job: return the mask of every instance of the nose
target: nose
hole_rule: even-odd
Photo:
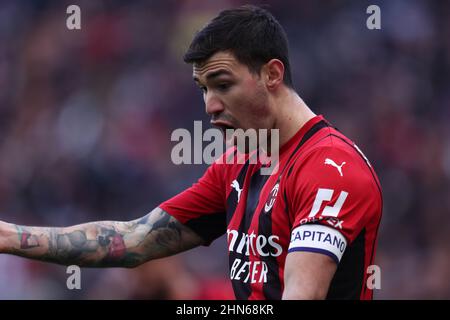
[[[211,92],[210,91],[206,93],[204,97],[206,112],[208,115],[212,115],[219,114],[224,111],[224,105],[220,99]]]

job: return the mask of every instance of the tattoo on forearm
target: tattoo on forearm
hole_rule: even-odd
[[[17,226],[18,234],[19,235],[20,247],[22,249],[28,249],[36,247],[40,246],[39,245],[37,238],[33,235],[27,232],[23,232],[21,228]]]
[[[151,259],[170,255],[199,245],[202,241],[199,237],[161,209],[157,208],[144,217],[130,222],[94,222],[68,228],[59,228],[17,227],[20,241],[20,249],[15,253],[20,255],[63,264],[76,264],[82,266],[100,267],[109,266],[132,267]]]
[[[159,245],[163,247],[169,246],[173,243],[176,243],[181,240],[181,231],[180,226],[178,222],[170,221],[169,215],[165,217],[153,226],[155,231],[161,229],[166,228],[170,231],[166,232],[161,232],[156,235],[156,240]]]

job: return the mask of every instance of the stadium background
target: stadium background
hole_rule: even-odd
[[[20,224],[62,226],[94,220],[130,220],[145,214],[164,200],[187,187],[203,173],[204,165],[174,166],[170,160],[171,147],[170,134],[176,128],[193,129],[193,120],[203,120],[206,128],[209,120],[205,114],[201,96],[191,80],[191,67],[182,62],[182,54],[196,30],[220,10],[252,1],[30,1],[0,0],[0,219]],[[384,214],[379,235],[377,264],[381,266],[382,288],[374,294],[377,299],[431,299],[450,298],[450,74],[450,1],[300,1],[264,1],[288,32],[295,87],[314,112],[323,114],[344,133],[356,141],[377,169],[384,189]],[[0,254],[0,299],[130,299],[207,299],[232,297],[227,275],[226,245],[223,237],[208,248],[200,248],[178,256],[148,263],[136,269],[82,269],[82,290],[69,291],[66,287],[66,268]],[[79,32],[66,29],[66,7],[75,3],[81,7],[82,28]],[[366,9],[372,3],[381,7],[382,30],[368,30]]]

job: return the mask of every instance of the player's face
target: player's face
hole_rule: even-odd
[[[202,64],[194,64],[193,69],[193,76],[195,81],[203,92],[203,96],[205,103],[206,111],[211,117],[211,123],[222,130],[239,128],[244,130],[251,129],[271,129],[273,122],[268,101],[268,93],[264,82],[261,76],[250,72],[247,66],[239,63],[232,53],[220,51],[215,54]]]

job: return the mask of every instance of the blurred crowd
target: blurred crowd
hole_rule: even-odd
[[[196,31],[222,9],[238,6],[252,1],[99,1],[28,1],[0,0],[0,220],[27,225],[66,226],[94,220],[130,220],[144,215],[160,203],[191,185],[205,171],[206,165],[174,165],[171,161],[171,132],[179,127],[193,131],[193,121],[201,120],[208,124],[201,95],[192,82],[190,66],[183,63],[182,55]],[[292,73],[297,91],[314,112],[323,115],[362,149],[378,172],[384,190],[384,213],[380,229],[376,263],[381,267],[381,289],[374,294],[377,299],[450,299],[450,128],[447,124],[450,119],[450,1],[355,1],[275,0],[264,2],[285,28],[289,38]],[[200,248],[169,258],[150,262],[136,269],[82,269],[82,289],[69,291],[66,286],[67,273],[64,267],[0,254],[0,299],[129,299],[225,299],[233,297],[228,278],[226,243],[223,236],[207,248]],[[368,30],[366,7],[375,3],[381,7],[381,30]],[[77,3],[81,9],[81,30],[68,30],[66,7]]]

